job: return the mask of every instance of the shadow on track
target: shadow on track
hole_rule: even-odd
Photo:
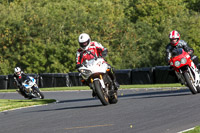
[[[104,105],[98,104],[100,105],[89,105],[79,106],[65,107],[61,108],[49,109],[43,110],[31,111],[25,113],[36,112],[41,112],[54,111],[68,110],[79,109],[90,108],[94,108],[99,107]]]
[[[84,105],[78,106],[64,107],[60,108],[48,109],[33,111],[29,111],[32,112],[37,112],[52,111],[67,110],[80,109],[89,108],[102,107],[100,106],[105,107],[101,104],[97,104],[99,105]],[[78,102],[88,101],[99,100],[95,98],[86,98],[84,99],[78,99],[64,100],[60,101],[55,103],[55,105],[58,105],[63,103]],[[28,111],[27,113],[29,113]]]
[[[137,92],[132,94],[126,94],[122,96],[118,95],[118,96],[119,99],[123,98],[140,99],[151,98],[168,97],[181,96],[185,96],[192,95],[190,91],[187,89],[181,89],[177,90],[164,90],[160,91],[156,90],[154,91],[150,90],[146,92],[138,93]],[[106,107],[101,104],[100,103],[96,105],[85,105],[66,107],[55,108],[33,111],[30,112],[37,112],[52,111],[69,110],[80,109],[89,108],[104,107]],[[90,101],[99,100],[96,98],[84,98],[80,99],[74,99],[66,100],[62,100],[56,103],[58,105],[64,103],[82,102],[86,101]]]
[[[102,106],[104,105],[86,105],[84,106],[80,106],[66,107],[62,108],[50,109],[45,110],[31,111],[34,112],[38,112],[51,111],[55,111],[66,110],[79,109],[90,108]]]
[[[85,98],[83,99],[76,99],[66,100],[62,100],[57,103],[65,103],[76,102],[87,101],[98,100],[94,98]]]
[[[151,90],[151,92],[147,92],[132,94],[126,94],[122,96],[118,96],[118,98],[132,97],[133,99],[137,99],[152,98],[164,97],[168,97],[181,96],[192,95],[190,91],[187,89],[181,89],[179,90],[167,90],[157,91],[157,90],[152,92]]]

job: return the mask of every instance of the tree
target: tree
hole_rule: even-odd
[[[140,35],[141,40],[136,43],[140,46],[141,55],[142,59],[145,59],[141,62],[145,62],[150,66],[161,65],[165,65],[164,59],[165,53],[165,47],[168,43],[168,35],[171,30],[177,30],[183,35],[182,39],[189,39],[188,42],[192,43],[193,48],[198,50],[199,39],[195,34],[199,34],[198,30],[199,24],[194,29],[194,22],[199,23],[199,18],[197,18],[197,14],[187,9],[185,5],[185,1],[181,0],[176,0],[176,3],[172,0],[163,1],[161,0],[131,0],[125,11],[126,16],[131,20],[131,22],[135,24],[137,33],[135,34]],[[144,66],[146,63],[142,63],[140,67]]]

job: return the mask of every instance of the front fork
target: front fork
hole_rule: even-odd
[[[93,86],[92,87],[94,88],[93,82],[96,80],[100,80],[99,81],[103,89],[104,88],[105,89],[106,88],[104,83],[102,75],[99,75],[99,78],[94,78],[96,79],[91,78],[90,80]]]
[[[187,71],[189,73],[191,81],[193,82],[195,86],[199,86],[200,78],[199,72],[194,69],[193,70],[194,72],[191,72],[193,71],[188,67],[187,66],[187,70],[184,71]],[[182,85],[183,84],[187,85],[187,84],[183,75],[183,72],[180,68],[178,73],[176,70],[175,72],[178,78]],[[193,74],[194,73],[194,77]]]
[[[186,85],[187,85],[187,84],[183,75],[183,73],[181,69],[180,68],[178,73],[175,69],[175,74],[177,75],[178,79],[181,83],[183,86],[183,84]]]
[[[93,82],[96,80],[98,80],[100,83],[102,89],[106,91],[106,93],[108,93],[108,89],[107,91],[106,88],[103,78],[103,77],[100,73],[99,78],[93,78],[95,79],[91,78],[90,81],[92,83],[89,83],[89,86],[93,88],[91,89],[95,90],[93,91],[96,92]]]

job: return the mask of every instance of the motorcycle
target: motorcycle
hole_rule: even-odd
[[[109,104],[114,104],[118,102],[117,92],[118,91],[114,89],[114,84],[109,75],[108,76],[108,72],[111,70],[108,67],[108,65],[103,58],[98,58],[96,57],[92,59],[88,61],[89,60],[87,60],[83,62],[81,67],[78,70],[83,79],[90,87],[93,91],[94,95],[95,95],[100,99],[101,103],[105,106]]]
[[[184,84],[184,85],[188,86],[192,94],[195,94],[200,92],[200,75],[199,71],[194,63],[191,59],[190,55],[181,48],[180,48],[173,50],[171,54],[170,65],[175,71],[176,74],[178,78],[182,85]]]
[[[22,84],[23,88],[24,88],[24,92],[28,97],[29,99],[36,98],[44,99],[44,95],[43,94],[38,87],[38,84],[37,86],[36,81],[33,77],[29,76],[29,79],[25,80]]]

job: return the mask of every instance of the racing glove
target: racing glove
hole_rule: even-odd
[[[188,53],[190,55],[192,55],[194,51],[193,50],[189,50]]]
[[[82,65],[80,64],[76,64],[76,69],[80,68]]]

